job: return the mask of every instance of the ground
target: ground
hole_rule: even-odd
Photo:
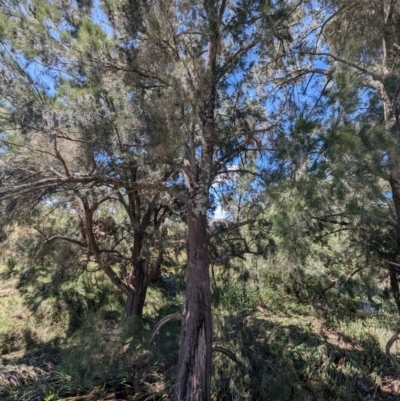
[[[392,400],[400,399],[400,381],[397,373],[384,353],[384,346],[395,324],[396,316],[392,309],[376,311],[372,317],[360,316],[345,303],[333,307],[323,303],[303,303],[289,295],[271,291],[243,301],[240,296],[220,297],[214,300],[214,344],[232,351],[240,363],[236,363],[223,353],[214,352],[213,399],[218,400]],[[27,294],[19,290],[17,276],[2,268],[0,286],[0,398],[6,400],[68,400],[72,401],[117,400],[169,400],[178,353],[179,321],[171,321],[160,330],[152,344],[148,343],[150,332],[159,318],[180,309],[183,287],[171,288],[176,284],[161,282],[150,288],[145,316],[140,329],[132,322],[121,323],[120,316],[114,311],[119,308],[117,299],[107,301],[97,312],[91,314],[80,307],[89,316],[83,321],[73,318],[73,312],[52,298],[41,300],[35,310],[29,306]],[[392,350],[395,355],[400,354],[400,347],[396,343]],[[80,322],[71,328],[72,321]]]

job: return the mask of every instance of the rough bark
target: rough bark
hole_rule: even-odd
[[[131,270],[121,278],[114,272],[110,258],[110,254],[101,250],[98,242],[94,233],[94,228],[93,215],[99,205],[95,204],[90,206],[87,200],[82,198],[85,216],[85,237],[90,251],[103,271],[109,278],[114,285],[126,294],[126,301],[124,311],[124,318],[134,317],[141,318],[143,313],[144,304],[148,286],[155,273],[157,273],[162,262],[163,250],[160,250],[154,269],[149,271],[145,269],[144,262],[141,258],[143,235],[139,232],[135,233],[131,259],[132,259]]]
[[[178,367],[173,399],[175,401],[210,401],[210,389],[212,358],[212,333],[210,280],[208,266],[207,241],[207,218],[205,214],[197,214],[191,211],[189,216],[187,284],[184,310],[182,318],[182,325],[181,344],[179,356]]]
[[[396,228],[397,240],[397,253],[395,263],[400,254],[400,178],[398,172],[392,171],[390,175],[389,182],[391,187],[392,193],[392,198],[395,206],[397,226]],[[390,272],[390,282],[393,295],[395,301],[398,309],[400,315],[400,291],[398,277],[398,273],[392,269]]]
[[[215,134],[215,114],[217,87],[217,75],[216,66],[217,48],[220,38],[218,25],[227,2],[223,1],[219,13],[216,2],[205,2],[205,7],[210,26],[210,31],[207,66],[209,75],[208,80],[209,84],[205,89],[206,99],[202,107],[200,115],[202,130],[202,155],[195,164],[195,140],[191,145],[192,162],[191,169],[191,178],[188,182],[190,189],[188,233],[188,260],[186,280],[186,289],[184,310],[182,316],[181,341],[173,401],[211,401],[212,343],[211,287],[209,271],[207,220],[207,208],[209,191],[211,184],[213,172],[213,162]]]
[[[145,274],[142,267],[140,266],[132,270],[132,275],[130,284],[131,290],[127,297],[124,310],[124,317],[127,318],[136,317],[141,318],[143,313],[144,304],[146,296],[148,285]]]

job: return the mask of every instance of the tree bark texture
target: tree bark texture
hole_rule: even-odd
[[[87,199],[82,199],[85,216],[85,225],[84,223],[85,238],[87,238],[88,248],[103,271],[109,278],[114,285],[122,291],[127,296],[124,311],[124,318],[136,317],[141,318],[143,313],[144,304],[148,286],[150,282],[158,272],[162,262],[163,250],[160,250],[157,260],[151,271],[148,271],[148,263],[146,266],[141,256],[143,236],[140,232],[135,232],[131,258],[131,269],[120,277],[116,273],[113,269],[109,253],[101,251],[94,230],[93,215],[99,205],[95,204],[90,207]]]
[[[210,279],[208,266],[207,239],[207,218],[205,214],[197,214],[191,211],[189,217],[188,250],[187,284],[182,323],[181,344],[179,356],[178,367],[173,399],[175,401],[209,401],[212,363],[212,334],[211,301]]]
[[[392,198],[394,203],[396,214],[396,221],[397,225],[396,229],[397,239],[397,251],[396,260],[393,262],[398,262],[397,258],[400,256],[400,174],[396,171],[391,171],[389,181],[391,187],[392,193]],[[400,291],[398,277],[398,273],[392,270],[390,272],[390,280],[393,296],[397,306],[400,315]]]
[[[127,296],[124,311],[124,317],[127,318],[133,317],[137,317],[141,318],[142,316],[148,285],[145,274],[143,270],[142,265],[133,269],[131,273],[132,277],[130,279],[131,290]]]
[[[220,9],[217,2],[204,1],[203,5],[210,29],[207,66],[208,73],[205,80],[208,85],[204,88],[205,100],[200,111],[200,116],[202,128],[202,147],[201,156],[196,163],[196,141],[191,142],[191,167],[189,211],[188,236],[188,258],[185,302],[182,317],[181,341],[173,401],[211,401],[212,345],[211,291],[209,269],[207,219],[208,196],[214,173],[213,160],[215,152],[215,112],[217,92],[218,74],[216,66],[217,50],[220,39],[219,25],[227,2],[223,0]]]

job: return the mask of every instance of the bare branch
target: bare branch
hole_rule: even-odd
[[[238,57],[247,52],[257,45],[257,43],[255,40],[247,45],[242,47],[235,52],[224,64],[221,68],[221,77],[224,75],[227,69],[232,62]]]
[[[340,228],[340,229],[330,232],[327,233],[322,235],[315,238],[314,241],[318,241],[327,236],[335,234],[340,232],[345,231],[351,230],[351,228]]]
[[[229,350],[225,348],[220,346],[214,345],[212,348],[212,352],[218,352],[223,354],[227,356],[234,362],[239,366],[242,371],[247,371],[247,369],[245,365],[241,362],[239,360],[234,353]]]
[[[384,262],[396,267],[399,267],[400,269],[400,264],[390,261],[387,260],[383,260]]]
[[[7,140],[3,139],[0,138],[0,142],[1,142],[7,145],[27,149],[31,151],[49,155],[53,157],[57,157],[55,155],[50,152],[46,151],[42,149],[38,149],[30,147],[25,145],[21,145]]]
[[[352,272],[350,274],[346,279],[341,285],[342,286],[348,282],[352,277],[360,271],[369,267],[371,266],[363,266],[361,267],[356,269]],[[324,289],[321,292],[321,294],[325,294],[327,292],[336,285],[340,281],[343,276],[336,280],[334,281]]]
[[[324,52],[313,52],[301,51],[302,54],[305,54],[313,56],[318,56],[327,57],[331,58],[336,61],[353,68],[371,77],[373,80],[381,82],[383,81],[384,77],[374,72],[370,71],[366,68],[359,65],[350,61],[343,59],[337,56],[330,53]]]
[[[56,153],[55,156],[61,163],[64,169],[65,173],[66,176],[69,177],[72,175],[70,173],[68,167],[64,159],[61,155],[58,149],[57,144],[57,140],[55,136],[54,141],[54,148]]]
[[[57,234],[45,240],[45,244],[47,244],[53,242],[57,240],[61,240],[69,242],[84,248],[87,248],[87,245],[84,243],[78,240],[67,237],[60,234]]]
[[[400,373],[400,365],[394,356],[390,353],[391,348],[395,342],[399,339],[400,329],[400,328],[397,328],[395,332],[392,336],[388,341],[385,347],[385,352],[387,356],[390,360],[397,370],[398,373]]]
[[[160,77],[154,74],[152,74],[137,67],[133,66],[126,67],[109,64],[105,67],[109,70],[116,71],[132,72],[144,78],[151,79],[157,81],[166,86],[169,86],[168,82],[163,79]]]
[[[151,334],[150,341],[149,339],[149,343],[150,345],[155,336],[164,324],[165,324],[172,320],[181,320],[182,318],[182,314],[179,312],[172,314],[166,316],[159,321],[154,328]]]

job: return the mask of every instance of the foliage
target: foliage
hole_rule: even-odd
[[[347,1],[152,1],[0,1],[0,238],[4,247],[4,296],[0,342],[2,353],[41,351],[54,357],[53,365],[33,365],[24,371],[24,360],[12,356],[0,373],[2,395],[16,399],[49,399],[85,393],[99,399],[112,390],[124,397],[191,399],[191,392],[201,399],[389,399],[397,391],[390,349],[382,350],[391,330],[396,328],[395,306],[400,311],[399,267],[400,259],[399,81],[398,74],[399,23],[398,1]],[[146,342],[158,318],[181,309],[181,342],[177,321],[161,328],[152,346]],[[372,306],[374,312],[365,316],[358,306],[361,301]],[[389,284],[396,306],[388,298]]]

